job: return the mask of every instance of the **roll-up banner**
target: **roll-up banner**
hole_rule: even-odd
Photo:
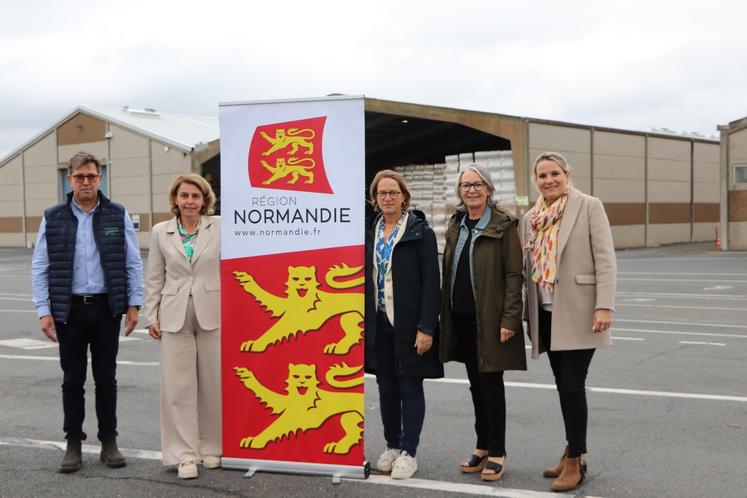
[[[335,477],[367,477],[363,440],[364,409],[363,368],[365,150],[364,145],[364,98],[347,96],[305,100],[220,104],[222,253],[222,324],[223,468],[247,469],[250,475],[258,470],[327,475]]]

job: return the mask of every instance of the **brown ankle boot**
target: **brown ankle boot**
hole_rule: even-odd
[[[566,491],[574,489],[583,482],[586,470],[586,464],[581,461],[581,457],[571,458],[567,457],[563,466],[563,468],[558,478],[552,483],[552,491]]]
[[[100,458],[104,463],[107,466],[111,468],[116,468],[125,467],[126,463],[124,456],[121,454],[117,446],[116,437],[102,442]]]
[[[82,465],[82,453],[81,440],[71,438],[67,440],[66,452],[59,467],[59,472],[64,473],[71,473],[80,469]]]
[[[568,454],[568,447],[566,447],[560,460],[559,463],[554,466],[544,469],[543,476],[549,478],[556,478],[561,474],[566,459]]]

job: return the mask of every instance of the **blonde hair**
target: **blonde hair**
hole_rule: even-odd
[[[559,153],[555,152],[544,152],[537,156],[534,163],[534,173],[536,178],[536,170],[538,163],[545,160],[554,162],[566,173],[570,173],[570,168],[564,156]]]
[[[169,203],[171,211],[175,216],[179,216],[179,209],[176,203],[176,198],[179,187],[184,183],[188,183],[194,186],[200,190],[205,200],[200,212],[201,215],[212,215],[216,200],[216,197],[209,183],[201,175],[194,173],[178,176],[171,187],[169,193]]]
[[[404,210],[410,207],[411,194],[404,178],[401,174],[393,170],[386,169],[377,172],[369,187],[369,192],[370,202],[374,208],[375,211],[380,211],[376,201],[376,196],[378,184],[382,179],[389,178],[395,180],[398,184],[404,197],[404,200],[402,206]]]

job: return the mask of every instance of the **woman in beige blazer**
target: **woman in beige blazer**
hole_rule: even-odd
[[[170,189],[169,202],[175,217],[154,226],[151,235],[144,305],[145,322],[152,337],[160,341],[161,419],[163,465],[178,465],[178,476],[185,479],[198,477],[197,464],[201,462],[204,468],[220,467],[221,445],[220,298],[220,217],[211,215],[216,200],[208,181],[195,173],[178,177]]]
[[[537,359],[541,353],[547,352],[555,379],[564,421],[567,445],[559,464],[544,470],[544,476],[556,478],[551,488],[557,492],[576,488],[584,479],[586,464],[583,458],[586,452],[587,408],[584,383],[595,348],[610,345],[610,331],[616,284],[616,262],[610,226],[601,201],[570,186],[570,171],[564,156],[549,151],[537,157],[534,168],[535,181],[541,195],[534,206],[523,217],[521,231],[524,243],[524,265],[526,288],[525,313],[532,345],[532,358]]]

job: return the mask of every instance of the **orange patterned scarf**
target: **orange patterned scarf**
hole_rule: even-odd
[[[533,267],[532,272],[532,280],[543,287],[547,292],[552,293],[556,277],[558,233],[563,214],[567,203],[569,189],[567,190],[552,205],[547,206],[543,197],[539,196],[531,214],[530,221],[529,246],[531,246]]]

